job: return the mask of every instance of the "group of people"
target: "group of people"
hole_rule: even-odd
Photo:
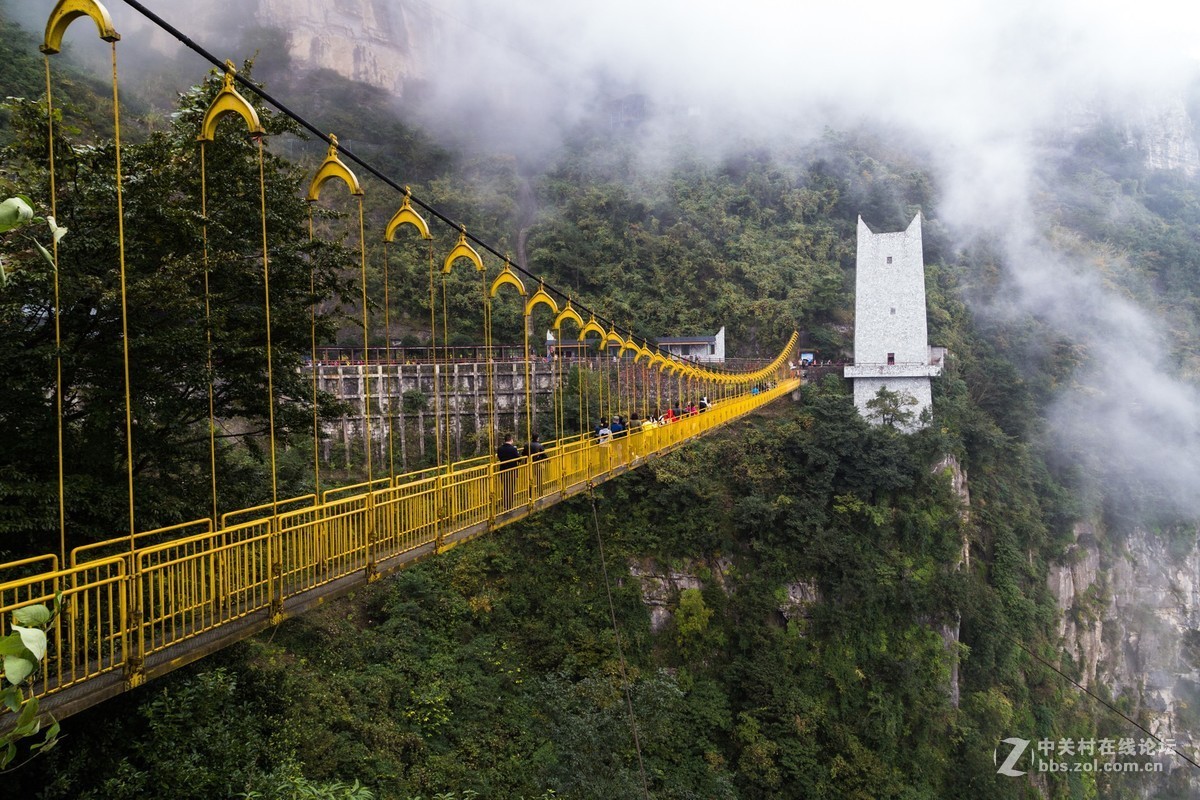
[[[699,401],[685,404],[677,404],[662,411],[656,410],[644,419],[635,413],[628,420],[617,414],[611,420],[602,417],[592,431],[599,444],[606,444],[613,439],[621,437],[634,430],[646,431],[657,427],[675,422],[685,417],[705,412],[712,406],[707,397],[701,397]]]
[[[627,436],[630,432],[640,430],[644,433],[657,427],[675,422],[685,417],[705,412],[712,406],[706,395],[698,401],[685,404],[677,404],[660,413],[658,408],[644,420],[636,413],[627,419],[619,414],[610,418],[601,418],[593,431],[598,444],[605,445],[614,440]],[[519,466],[522,458],[531,458],[535,464],[548,458],[545,447],[540,441],[540,435],[535,431],[530,438],[530,442],[523,449],[515,446],[513,433],[506,433],[496,451],[496,456],[500,475],[502,510],[512,509],[516,475],[510,471]],[[539,484],[541,469],[537,470]]]
[[[506,433],[502,443],[497,449],[496,454],[498,465],[501,493],[501,511],[507,511],[513,508],[516,480],[516,474],[513,470],[518,467],[522,458],[531,458],[535,465],[548,458],[545,447],[540,441],[540,434],[536,432],[531,434],[530,441],[523,449],[518,449],[514,442],[514,434]],[[541,494],[542,469],[539,465],[535,470],[538,494]]]
[[[657,408],[651,418],[657,426],[674,422],[687,416],[692,416],[706,411],[712,406],[707,398],[702,396],[698,402],[690,402],[669,407],[659,415]]]

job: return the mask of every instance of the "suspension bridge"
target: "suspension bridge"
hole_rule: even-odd
[[[52,56],[61,50],[64,33],[75,20],[88,18],[111,49],[117,207],[115,216],[122,317],[125,464],[128,486],[128,528],[112,538],[68,548],[63,459],[63,383],[61,361],[56,365],[55,400],[58,411],[59,551],[0,564],[0,636],[12,630],[12,611],[60,599],[62,611],[47,630],[48,648],[28,690],[59,718],[121,693],[388,573],[526,517],[631,470],[791,393],[800,385],[792,371],[799,336],[793,332],[773,360],[739,372],[678,358],[616,324],[536,277],[355,155],[236,73],[137,2],[125,2],[224,71],[222,84],[196,130],[204,236],[204,286],[209,287],[207,150],[219,136],[249,135],[259,158],[258,204],[265,330],[266,443],[271,479],[270,503],[219,513],[211,321],[206,319],[209,341],[209,442],[212,464],[212,502],[207,517],[144,531],[137,526],[133,472],[137,442],[132,408],[138,385],[129,354],[117,56],[119,36],[105,7],[94,0],[58,0],[49,18],[41,50],[45,54],[51,211],[55,209],[54,121]],[[306,127],[329,146],[306,194],[311,207],[320,203],[323,190],[344,189],[357,206],[362,328],[365,480],[348,486],[322,486],[316,312],[311,336],[313,491],[298,497],[279,496],[275,410],[287,399],[276,396],[271,340],[271,243],[262,166],[267,136],[255,108],[240,91],[248,89]],[[502,292],[516,295],[524,320],[525,434],[535,431],[529,332],[534,311],[549,312],[559,342],[566,334],[597,348],[599,356],[572,365],[600,385],[601,413],[647,418],[669,398],[711,397],[705,408],[664,425],[635,425],[613,438],[596,436],[585,421],[594,418],[579,378],[579,397],[568,397],[567,364],[551,356],[555,438],[537,452],[501,464],[495,458],[494,359],[486,361],[488,454],[452,462],[446,370],[437,371],[439,354],[449,363],[444,280],[459,266],[475,272],[479,279],[485,354],[491,354],[492,301]],[[371,370],[370,327],[364,211],[365,191],[343,155],[401,193],[401,203],[384,229],[384,293],[388,287],[386,247],[399,236],[415,236],[429,246],[430,351],[435,368],[434,403],[436,466],[397,474],[392,454],[392,403],[397,385],[388,372],[393,356],[385,346],[380,369]],[[458,233],[445,258],[436,259],[427,215]],[[577,403],[580,430],[567,432],[567,408]],[[436,315],[438,279],[443,282],[441,328]],[[60,245],[56,238],[51,255],[57,266]],[[390,303],[383,297],[385,331]],[[497,262],[490,270],[481,249]],[[54,307],[56,337],[60,310]]]

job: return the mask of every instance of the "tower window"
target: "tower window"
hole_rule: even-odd
[[[895,353],[890,351],[887,355],[887,365],[895,365]]]
[[[893,257],[891,256],[887,256],[886,259],[886,263],[888,264],[892,264],[893,262]]]

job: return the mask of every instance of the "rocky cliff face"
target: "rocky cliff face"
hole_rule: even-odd
[[[289,32],[291,56],[295,64],[302,69],[327,68],[353,79],[380,87],[402,96],[426,79],[431,50],[437,45],[440,23],[430,6],[374,0],[259,0],[257,18],[261,24],[281,27]]]
[[[1190,176],[1200,171],[1200,149],[1197,145],[1195,122],[1188,113],[1182,98],[1175,98],[1158,105],[1144,107],[1138,111],[1126,122],[1124,133],[1126,145],[1135,149],[1141,156],[1146,166],[1155,169],[1178,171]]]
[[[1065,563],[1051,567],[1047,583],[1060,608],[1059,633],[1064,651],[1082,670],[1082,683],[1090,688],[1103,686],[1112,697],[1133,700],[1134,716],[1156,735],[1175,744],[1183,752],[1191,752],[1196,742],[1193,732],[1200,717],[1200,556],[1194,532],[1153,532],[1138,530],[1110,554],[1100,544],[1093,525],[1079,523]],[[1186,767],[1180,759],[1166,759],[1167,769]]]

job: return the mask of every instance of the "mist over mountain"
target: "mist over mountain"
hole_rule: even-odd
[[[255,24],[285,30],[290,63],[301,68],[328,68],[392,91],[401,110],[444,140],[545,165],[580,126],[629,128],[644,171],[669,166],[684,142],[690,155],[707,153],[714,161],[745,148],[789,148],[818,139],[824,130],[864,129],[896,149],[922,153],[938,187],[938,207],[926,209],[960,249],[985,240],[1001,250],[1005,284],[977,313],[1011,320],[1028,313],[1087,349],[1093,358],[1062,393],[1054,419],[1064,447],[1100,454],[1115,444],[1125,458],[1103,467],[1163,485],[1168,501],[1190,513],[1198,510],[1200,449],[1194,388],[1164,346],[1162,314],[1098,275],[1085,253],[1067,253],[1053,241],[1054,216],[1045,201],[1061,187],[1055,164],[1083,138],[1104,130],[1117,137],[1115,148],[1149,168],[1193,176],[1200,164],[1194,117],[1200,13],[1165,1],[1139,7],[1136,16],[1120,3],[945,3],[917,10],[878,3],[816,10],[755,1],[722,14],[686,3],[612,3],[587,9],[559,4],[357,0],[339,3],[260,1],[253,12]],[[211,25],[233,17],[227,8],[201,17]],[[198,19],[174,6],[162,13]],[[268,65],[280,55],[266,50],[259,56]]]

